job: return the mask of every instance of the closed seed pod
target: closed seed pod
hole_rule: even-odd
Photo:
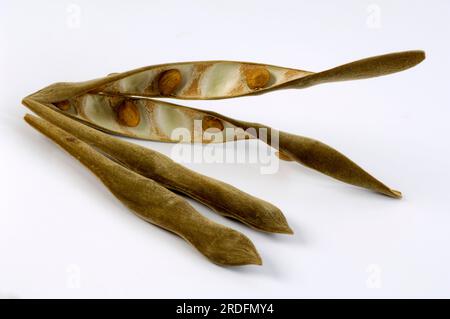
[[[203,203],[222,215],[238,220],[253,228],[267,232],[284,233],[292,234],[292,232],[282,212],[274,205],[250,195],[230,185],[190,170],[158,152],[113,137],[86,126],[63,115],[36,101],[25,99],[24,104],[35,113],[49,122],[59,126],[69,133],[99,149],[132,170],[155,181],[168,188],[185,194]]]
[[[28,98],[48,105],[52,103],[67,115],[106,132],[137,138],[169,142],[221,142],[260,137],[245,131],[248,123],[236,120],[211,112],[198,110],[147,98],[151,96],[161,96],[168,94],[172,97],[184,99],[207,99],[228,98],[286,88],[303,88],[326,82],[342,81],[379,76],[405,70],[421,62],[425,57],[424,51],[407,51],[373,57],[357,61],[316,73],[261,64],[227,61],[186,62],[146,67],[121,73],[116,73],[100,79],[77,83],[56,83],[33,94]],[[280,136],[280,143],[278,147],[282,159],[296,161],[345,182],[377,191],[393,197],[401,197],[400,193],[387,187],[340,153],[322,143],[308,138],[277,131]],[[251,123],[256,128],[269,128],[260,124]],[[214,136],[203,133],[214,131]],[[201,121],[201,125],[196,127],[196,121]],[[180,135],[180,128],[185,134]],[[231,129],[234,134],[227,134]]]
[[[203,111],[211,115],[222,119],[241,127],[251,133],[269,145],[278,149],[284,158],[295,161],[299,163],[343,182],[368,189],[394,198],[402,198],[401,192],[390,188],[375,178],[347,157],[331,147],[319,141],[306,137],[292,134],[276,130],[263,124],[246,122],[233,119],[214,112]],[[260,135],[259,133],[262,128],[267,134]],[[272,142],[272,136],[276,136],[277,140]]]
[[[252,242],[244,235],[232,229],[213,222],[200,214],[182,198],[150,179],[142,176],[118,164],[96,151],[90,146],[72,135],[48,122],[31,115],[26,115],[25,119],[30,125],[62,147],[95,174],[112,193],[125,205],[141,218],[151,223],[174,233],[178,235],[193,246],[211,261],[220,265],[236,266],[235,265],[261,264],[261,259]]]
[[[231,217],[259,230],[282,233],[292,233],[281,211],[273,205],[245,193],[229,185],[191,171],[159,153],[119,140],[95,130],[137,138],[168,142],[224,142],[244,139],[257,138],[278,149],[277,157],[284,160],[295,161],[341,181],[397,198],[402,194],[388,187],[338,151],[316,140],[279,131],[262,124],[240,121],[213,112],[200,110],[151,99],[151,97],[169,97],[181,99],[218,99],[260,94],[282,89],[305,88],[322,83],[362,79],[394,73],[413,67],[425,58],[424,51],[407,51],[367,58],[317,73],[313,72],[264,64],[232,61],[206,61],[165,64],[145,67],[79,83],[55,83],[25,98],[24,103],[47,121],[26,114],[25,121],[61,146],[99,177],[115,196],[141,218],[181,236],[214,263],[225,265],[261,264],[261,260],[254,246],[249,239],[240,233],[211,221],[202,216],[183,199],[169,190],[183,193],[203,203],[223,215]],[[271,132],[268,136],[258,134],[259,128]],[[275,141],[271,140],[273,135],[279,138]]]

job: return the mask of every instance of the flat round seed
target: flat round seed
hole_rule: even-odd
[[[182,78],[181,73],[179,70],[175,69],[169,69],[171,70],[164,71],[161,75],[158,81],[158,86],[159,90],[162,95],[167,96],[173,94],[174,92],[179,86],[181,82]]]
[[[211,128],[213,128],[217,129],[221,131],[225,128],[224,127],[221,120],[211,116],[205,116],[202,121],[202,125],[203,131],[205,131]]]
[[[140,120],[140,116],[139,111],[135,104],[131,101],[124,101],[117,109],[117,113],[118,121],[122,124],[131,127],[135,127],[139,124]]]
[[[245,76],[246,82],[249,88],[254,90],[264,88],[268,84],[270,79],[270,75],[269,71],[265,68],[260,66],[255,66],[245,70],[244,74]]]

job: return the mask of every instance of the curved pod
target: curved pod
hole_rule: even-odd
[[[74,136],[46,121],[28,114],[24,118],[30,125],[59,145],[76,158],[99,178],[103,183],[118,199],[138,216],[151,223],[179,235],[210,260],[215,263],[222,265],[231,265],[262,264],[261,259],[252,242],[244,235],[232,229],[213,222],[200,214],[182,198],[152,180],[135,173],[107,158]]]
[[[51,123],[62,127],[69,133],[97,148],[132,170],[155,181],[168,188],[185,194],[203,203],[219,213],[242,222],[253,228],[267,232],[286,233],[293,233],[284,216],[280,210],[272,204],[250,195],[230,185],[195,172],[175,162],[165,155],[147,148],[112,137],[71,119],[53,110],[38,102],[25,99],[24,104],[35,113]]]

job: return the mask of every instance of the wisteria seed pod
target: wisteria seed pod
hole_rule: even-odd
[[[252,242],[244,235],[232,229],[211,221],[200,214],[184,199],[168,190],[154,181],[136,173],[113,161],[96,151],[90,146],[67,132],[44,120],[28,114],[24,118],[30,125],[62,147],[95,174],[103,183],[120,201],[134,212],[141,218],[151,223],[174,233],[178,235],[192,245],[212,262],[222,265],[233,265],[262,264],[261,259]]]
[[[167,102],[151,99],[110,96],[94,93],[88,93],[59,102],[53,103],[63,113],[103,131],[129,137],[166,142],[203,143],[219,143],[254,138],[252,135],[230,123],[197,110],[193,111],[191,108],[173,104]]]
[[[91,91],[100,92],[114,96],[169,97],[181,99],[222,99],[269,92],[275,90],[289,88],[303,88],[328,82],[354,80],[380,76],[402,71],[417,65],[425,58],[425,53],[419,50],[386,54],[368,58],[349,63],[321,72],[313,72],[264,64],[233,61],[206,61],[173,63],[149,66],[121,73],[114,73],[99,79],[77,83],[56,83],[33,94],[34,98],[41,102],[59,102]]]
[[[69,133],[104,152],[130,169],[144,176],[156,181],[167,188],[180,192],[201,202],[223,215],[240,221],[253,228],[267,232],[284,233],[293,233],[284,216],[280,210],[272,204],[250,195],[230,185],[193,171],[175,162],[163,154],[141,146],[118,139],[82,124],[36,101],[25,99],[24,104],[30,109],[41,117],[53,124],[62,128]]]

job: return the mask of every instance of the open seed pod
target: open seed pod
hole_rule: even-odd
[[[156,100],[124,97],[119,98],[107,96],[86,94],[80,97],[69,100],[68,107],[60,108],[59,103],[51,104],[38,104],[47,106],[104,131],[131,137],[168,142],[182,141],[187,142],[198,141],[205,142],[219,142],[242,138],[258,138],[269,145],[279,150],[281,159],[295,161],[346,183],[365,188],[396,198],[401,197],[401,193],[390,188],[372,176],[344,155],[324,143],[305,137],[287,133],[273,129],[266,125],[237,120],[214,112],[196,109]],[[139,105],[137,111],[140,117],[145,119],[140,122],[138,129],[126,126],[122,124],[116,108],[112,107],[109,100],[120,99],[120,105]],[[76,104],[79,99],[83,101],[101,101],[105,103],[96,103],[89,106],[86,113],[86,104]],[[168,115],[167,120],[163,117],[151,118],[156,107],[159,113]],[[181,129],[186,129],[187,134],[179,135],[173,133]],[[24,100],[25,104],[30,107],[33,100]],[[205,123],[214,123],[214,127],[205,127]],[[267,134],[261,135],[260,130],[264,129]],[[194,125],[197,119],[200,125]],[[185,116],[176,116],[177,113]],[[176,136],[183,138],[177,140]]]
[[[385,75],[408,69],[420,63],[425,57],[425,53],[421,51],[406,51],[372,57],[349,63],[321,72],[313,72],[264,64],[232,61],[206,61],[173,63],[145,67],[122,73],[114,73],[105,78],[79,83],[58,83],[35,94],[35,98],[42,102],[59,102],[69,98],[92,90],[115,96],[119,95],[149,97],[169,97],[181,99],[219,99],[236,97],[253,94],[259,94],[275,90],[289,88],[303,88],[327,82],[343,81],[361,79]],[[58,89],[58,94],[49,93],[53,98],[49,101],[48,89]],[[67,91],[68,86],[77,88],[78,90]]]
[[[22,102],[42,118],[26,115],[25,120],[33,127],[58,144],[91,170],[118,199],[140,217],[147,221],[179,235],[214,263],[225,265],[261,264],[261,259],[252,242],[241,233],[211,221],[201,215],[181,197],[173,192],[180,192],[208,206],[222,215],[236,219],[251,227],[262,231],[292,234],[291,229],[281,211],[273,205],[243,192],[227,184],[189,170],[159,153],[112,137],[99,131],[135,138],[167,142],[184,142],[217,143],[256,138],[277,149],[279,158],[294,161],[346,183],[365,188],[399,199],[402,194],[388,187],[338,151],[316,140],[276,130],[266,125],[237,120],[214,112],[196,109],[152,99],[152,97],[169,97],[181,99],[221,99],[263,93],[286,88],[303,88],[327,82],[353,80],[385,75],[407,69],[421,62],[425,56],[423,51],[408,51],[367,58],[318,73],[263,64],[227,61],[183,62],[145,67],[80,83],[55,83],[25,98]]]
[[[185,240],[211,261],[220,265],[233,266],[254,264],[261,265],[262,261],[254,245],[246,236],[241,233],[212,221],[201,215],[184,199],[152,180],[134,172],[100,153],[86,143],[56,126],[40,118],[28,114],[24,117],[27,123],[59,145],[78,160],[101,180],[104,185],[110,190],[112,194],[139,217],[151,223],[176,234]]]
[[[206,205],[220,214],[237,220],[255,229],[267,232],[291,234],[292,232],[281,210],[268,202],[250,195],[228,184],[193,171],[175,162],[168,157],[160,153],[133,143],[122,140],[101,132],[63,115],[41,103],[30,99],[25,99],[24,104],[35,113],[50,123],[63,129],[68,133],[106,154],[132,171],[155,181],[167,188],[185,195]]]
[[[278,149],[280,158],[295,161],[347,183],[366,188],[397,198],[401,197],[400,192],[391,189],[373,177],[349,159],[329,146],[312,139],[274,130],[265,125],[240,121],[215,113],[159,101],[148,97],[169,97],[183,99],[210,99],[229,98],[253,94],[258,94],[285,88],[303,88],[326,82],[360,79],[384,75],[408,69],[421,62],[425,56],[424,51],[407,51],[372,57],[346,64],[318,73],[269,65],[242,62],[224,61],[184,62],[151,66],[121,73],[115,73],[100,79],[77,83],[56,83],[33,94],[27,98],[41,103],[77,120],[106,132],[136,138],[168,142],[190,142],[213,143],[255,138],[261,139],[270,145]],[[279,135],[279,143],[275,144],[272,138],[262,138],[255,130],[265,128]]]
[[[128,137],[166,142],[205,143],[218,143],[246,139],[253,139],[254,137],[235,125],[221,119],[191,108],[146,98],[136,98],[121,96],[112,96],[95,93],[88,93],[62,101],[46,105],[58,109],[65,114],[103,131]]]

